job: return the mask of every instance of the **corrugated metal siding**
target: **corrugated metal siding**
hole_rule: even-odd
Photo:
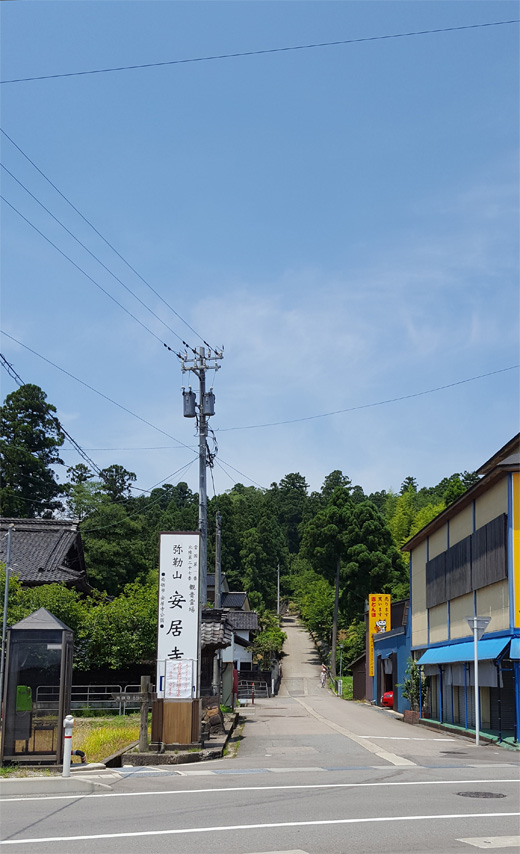
[[[507,555],[506,551],[507,535],[507,518],[505,514],[501,514],[473,534],[474,542],[473,551],[475,556],[472,569],[473,581],[473,589],[479,589],[507,578]]]
[[[452,599],[465,594],[471,592],[472,588],[471,553],[471,536],[469,536],[448,549],[446,553],[446,595],[447,599]]]
[[[426,563],[426,607],[431,608],[446,601],[446,552],[443,552],[436,557]]]
[[[430,608],[507,578],[507,514],[501,514],[475,532],[426,563],[426,607]]]

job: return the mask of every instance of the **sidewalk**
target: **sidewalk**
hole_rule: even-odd
[[[54,794],[78,795],[91,793],[96,789],[111,789],[110,784],[121,779],[116,766],[102,763],[93,763],[85,765],[71,764],[71,776],[65,779],[56,768],[41,768],[41,774],[31,769],[31,776],[16,776],[0,778],[0,797],[18,795],[23,796],[36,794],[47,795]],[[226,747],[237,725],[238,714],[227,716],[229,725],[221,736],[206,739],[204,750],[193,749],[159,753],[120,752],[120,767],[127,766],[139,767],[150,766],[182,765],[209,761],[222,758]]]

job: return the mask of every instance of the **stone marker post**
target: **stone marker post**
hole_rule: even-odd
[[[141,695],[140,702],[140,720],[139,743],[139,752],[146,752],[148,749],[148,711],[150,700],[150,678],[147,676],[141,676],[140,691]]]

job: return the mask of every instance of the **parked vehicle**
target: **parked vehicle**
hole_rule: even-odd
[[[382,706],[384,707],[393,709],[393,691],[388,691],[383,694],[381,700]]]

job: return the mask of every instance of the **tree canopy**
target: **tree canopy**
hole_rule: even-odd
[[[0,410],[0,505],[3,516],[16,518],[51,517],[54,511],[63,509],[59,497],[64,490],[59,484],[52,466],[64,463],[59,456],[58,450],[63,444],[65,438],[56,415],[56,408],[47,402],[46,395],[38,385],[26,384],[7,396]]]
[[[232,590],[246,590],[253,607],[266,615],[276,607],[278,565],[280,569],[282,599],[295,601],[307,626],[330,643],[332,636],[336,576],[338,572],[337,624],[345,662],[357,656],[363,642],[365,601],[370,593],[387,592],[397,599],[408,596],[408,568],[399,547],[479,479],[474,473],[464,472],[442,478],[436,486],[422,487],[412,475],[404,476],[398,493],[383,489],[368,495],[338,468],[325,477],[321,490],[310,492],[305,476],[299,472],[288,473],[267,490],[239,484],[208,501],[208,570],[215,564],[215,514],[220,513],[222,569]],[[158,568],[158,537],[160,530],[193,531],[198,529],[198,497],[185,482],[161,484],[148,495],[132,494],[136,475],[115,462],[95,474],[83,461],[67,469],[68,482],[60,485],[55,472],[64,438],[55,410],[40,387],[27,384],[8,396],[0,410],[1,431],[0,444],[0,495],[3,516],[22,517],[64,515],[79,521],[89,581],[96,591],[86,598],[56,585],[25,591],[11,579],[8,619],[19,619],[43,605],[76,631],[77,667],[101,666],[120,667],[131,660],[154,658]],[[263,635],[254,650],[262,657],[281,640],[265,615]]]

